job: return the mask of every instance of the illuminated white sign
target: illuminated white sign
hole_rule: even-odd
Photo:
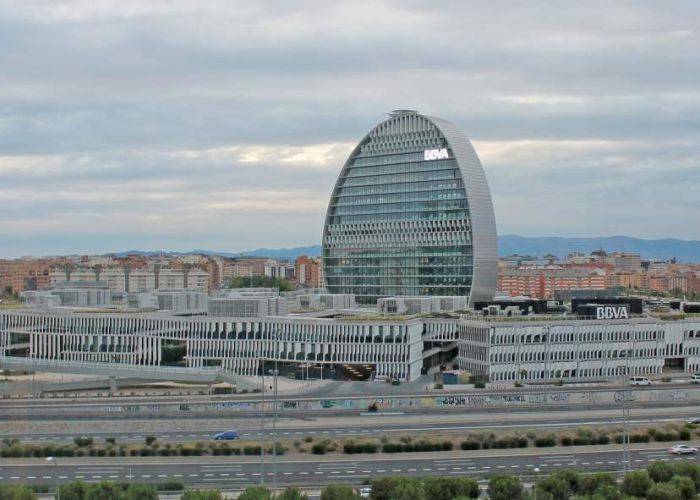
[[[622,306],[615,306],[617,307],[609,306],[597,306],[596,309],[596,319],[629,319],[629,315],[626,307]]]
[[[446,148],[442,148],[440,149],[436,149],[424,150],[424,160],[432,160],[445,159],[449,158],[448,152]]]

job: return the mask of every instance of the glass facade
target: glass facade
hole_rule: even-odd
[[[448,139],[431,119],[413,112],[397,112],[370,132],[353,151],[340,174],[329,204],[323,238],[324,275],[329,293],[353,293],[359,303],[375,303],[378,298],[389,296],[470,296],[474,271],[473,248],[470,209],[463,169]]]

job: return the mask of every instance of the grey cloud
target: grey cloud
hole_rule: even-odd
[[[254,164],[227,157],[178,157],[177,151],[214,148],[354,143],[392,108],[408,107],[455,121],[474,141],[501,144],[507,153],[483,158],[493,191],[500,232],[591,234],[605,212],[617,214],[608,230],[639,236],[700,238],[678,215],[700,209],[688,190],[698,188],[700,165],[700,68],[696,62],[700,47],[700,4],[691,1],[559,3],[410,1],[364,2],[104,2],[76,1],[56,3],[33,0],[0,9],[0,181],[0,192],[31,193],[26,199],[0,198],[1,212],[14,220],[10,242],[0,242],[0,254],[41,253],[48,241],[38,236],[53,224],[78,246],[82,229],[122,248],[153,242],[182,249],[205,246],[233,249],[318,242],[325,204],[344,157],[311,169],[267,159]],[[317,196],[319,210],[301,202],[299,211],[269,211],[251,221],[248,211],[233,206],[217,211],[206,208],[208,202],[242,190],[286,192],[291,198]],[[42,155],[29,171],[2,170],[3,161],[12,163],[15,154],[18,166],[26,156]],[[552,147],[511,150],[505,146],[518,141],[551,141]],[[153,220],[169,222],[167,216],[180,217],[180,234],[162,222],[154,230]],[[578,147],[590,141],[605,141],[610,147]],[[68,248],[52,239],[51,247]],[[672,197],[675,203],[655,203]]]

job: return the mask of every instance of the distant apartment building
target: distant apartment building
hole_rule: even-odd
[[[202,269],[197,268],[193,268],[186,271],[185,276],[186,288],[191,290],[208,291],[209,289],[209,284],[210,276],[208,272]]]
[[[167,269],[161,269],[157,274],[157,281],[156,285],[158,290],[180,290],[185,288],[185,277],[183,272],[165,268]]]
[[[264,271],[264,275],[273,278],[278,278],[291,280],[295,279],[296,272],[295,265],[288,262],[281,262],[270,258],[265,264]]]
[[[306,256],[299,256],[295,261],[295,268],[296,282],[304,286],[311,288],[322,288],[324,285],[322,259]]]
[[[125,268],[120,267],[114,268],[100,269],[96,276],[98,280],[106,283],[112,293],[125,293],[126,291],[127,281]],[[74,280],[73,275],[70,280]]]
[[[66,263],[66,259],[62,258],[54,259],[29,259],[7,260],[0,260],[0,294],[9,291],[15,293],[19,293],[25,290],[37,290],[47,288],[50,284],[50,276],[52,271],[59,266]]]
[[[511,296],[528,296],[541,299],[549,299],[554,297],[557,290],[603,290],[607,288],[606,273],[603,269],[573,268],[556,268],[518,269],[501,270],[498,280],[498,290]]]
[[[128,274],[128,292],[133,293],[143,291],[154,290],[156,287],[156,274],[152,271],[141,269],[133,270]]]
[[[630,272],[639,271],[642,267],[640,254],[636,253],[620,252],[615,252],[603,258],[602,260],[614,266],[615,270]]]

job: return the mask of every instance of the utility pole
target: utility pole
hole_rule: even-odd
[[[265,416],[264,412],[265,400],[265,395],[264,360],[260,358],[261,368],[261,387],[262,389],[260,405],[260,484],[264,486],[265,478],[264,464],[265,446],[265,434],[264,436],[265,427],[264,420]]]
[[[273,492],[275,492],[277,487],[277,475],[276,432],[277,408],[278,380],[279,371],[277,368],[277,360],[275,360],[275,369],[269,372],[273,377],[273,407],[272,442],[273,444],[272,449],[273,471]]]

